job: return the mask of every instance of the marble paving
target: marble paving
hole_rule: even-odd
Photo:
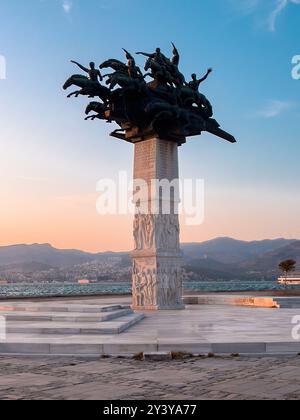
[[[5,340],[0,341],[0,354],[77,355],[93,356],[107,354],[111,355],[134,354],[141,352],[172,351],[179,351],[197,354],[206,354],[210,352],[217,354],[300,354],[300,341],[292,338],[292,329],[296,327],[292,323],[294,316],[300,316],[300,308],[282,309],[204,305],[191,305],[182,311],[147,312],[144,319],[124,332],[119,331],[119,334],[101,334],[101,322],[96,325],[89,331],[91,326],[88,322],[83,324],[59,322],[55,320],[51,321],[24,321],[8,321],[8,333]],[[49,307],[57,306],[75,305],[106,307],[110,305],[119,305],[127,308],[131,300],[126,297],[110,297],[112,298],[86,299],[71,301],[53,301],[43,302],[44,309],[49,315]],[[5,305],[24,306],[24,302],[1,302],[2,311]],[[41,306],[39,302],[27,303],[28,311],[32,316],[32,308]],[[115,321],[107,321],[110,323],[119,322],[122,318]],[[87,328],[82,335],[81,328]],[[57,328],[63,329],[58,332]],[[99,328],[97,332],[94,327]],[[73,332],[71,326],[75,328]]]
[[[259,357],[222,357],[201,359],[197,358],[178,361],[158,362],[147,362],[116,358],[111,359],[61,358],[50,357],[36,358],[22,357],[0,357],[0,400],[7,400],[158,400],[300,400],[300,358],[295,356]]]

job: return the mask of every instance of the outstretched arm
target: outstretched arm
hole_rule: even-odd
[[[199,84],[203,83],[208,77],[209,75],[212,71],[212,70],[210,67],[207,71],[207,72],[204,77],[199,80]]]
[[[127,59],[131,59],[134,60],[134,58],[127,50],[123,48],[124,53],[125,51],[126,57]]]
[[[103,81],[103,78],[101,73],[98,69],[97,73],[100,80],[101,81]]]
[[[150,54],[142,52],[138,52],[135,54],[140,55],[142,55],[148,57],[149,58],[153,58],[153,54]]]
[[[137,74],[141,77],[143,78],[144,77],[142,72],[140,68],[138,66],[137,68]]]
[[[89,72],[89,69],[85,67],[79,63],[73,60],[71,60],[71,64],[72,63],[76,65],[82,70],[87,73]]]
[[[178,66],[180,61],[180,56],[179,52],[174,43],[172,43],[173,49],[173,55],[172,62],[173,64]]]

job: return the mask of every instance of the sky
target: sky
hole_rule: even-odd
[[[300,141],[299,117],[300,113],[300,81],[292,78],[292,57],[300,54],[300,0],[163,0],[25,0],[0,1],[0,64],[6,61],[6,80],[0,80],[0,246],[21,243],[49,243],[60,248],[76,248],[90,251],[127,250],[132,248],[132,216],[101,216],[96,212],[97,182],[103,178],[115,178],[119,170],[132,174],[133,146],[108,137],[112,127],[100,121],[84,122],[84,109],[88,99],[67,99],[62,87],[65,80],[78,70],[69,62],[72,58],[86,65],[92,60],[98,64],[109,58],[125,59],[121,47],[133,52],[140,50],[151,52],[159,45],[167,56],[171,54],[170,43],[174,41],[181,53],[181,70],[188,78],[191,73],[204,74],[208,66],[215,70],[201,89],[213,104],[216,118],[224,129],[235,135],[239,143],[233,145],[207,134],[190,139],[179,151],[181,179],[205,179],[205,218],[203,224],[191,227],[182,223],[182,242],[200,242],[224,235],[245,240],[283,237],[300,238],[299,212],[300,208]],[[143,68],[143,58],[137,58],[138,64]]]

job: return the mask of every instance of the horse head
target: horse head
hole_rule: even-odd
[[[75,85],[79,87],[84,87],[89,81],[88,77],[80,74],[75,74],[68,79],[63,86],[63,89],[66,90],[73,85]]]
[[[100,64],[99,68],[102,69],[109,68],[110,66],[111,60],[108,60],[106,61],[101,64]]]
[[[111,68],[116,71],[125,72],[127,72],[128,71],[127,65],[118,60],[112,59],[111,59],[102,63],[99,67],[101,69]]]
[[[73,85],[79,80],[83,80],[81,79],[87,80],[87,77],[82,75],[72,75],[65,83],[63,86],[63,89],[66,90]]]
[[[99,105],[99,103],[94,101],[92,102],[90,102],[86,108],[85,114],[88,115],[90,112],[95,111],[96,111]]]
[[[73,82],[72,84],[72,78],[70,78],[64,83],[63,88],[65,90],[67,90],[71,85],[72,87]]]
[[[150,69],[152,69],[153,62],[152,58],[148,58],[145,64],[144,70],[147,71]]]

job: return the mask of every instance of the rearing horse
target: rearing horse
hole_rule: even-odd
[[[99,67],[101,69],[105,69],[110,68],[114,70],[116,72],[120,72],[128,75],[128,68],[125,64],[118,60],[112,59],[111,59],[102,63]],[[108,75],[104,76],[105,77]]]
[[[86,95],[92,97],[98,96],[102,101],[106,103],[109,99],[111,95],[110,90],[106,87],[97,82],[92,81],[85,76],[81,75],[73,75],[64,83],[63,89],[66,90],[70,87],[74,85],[82,89],[81,90],[75,91],[68,95],[68,99],[73,96],[77,97],[80,95]]]
[[[158,81],[166,83],[172,86],[174,81],[170,72],[164,67],[159,64],[154,60],[152,58],[148,58],[145,65],[145,71],[151,70],[153,78],[158,80]]]
[[[178,67],[174,64],[170,63],[170,64],[168,67],[169,72],[173,78],[173,83],[178,87],[186,85],[186,81],[184,75],[180,72]]]
[[[100,69],[108,68],[112,68],[114,71],[114,73],[103,76],[108,78],[106,84],[111,86],[109,87],[111,91],[118,85],[122,88],[129,90],[136,90],[141,92],[146,90],[146,84],[144,80],[139,78],[134,78],[130,77],[128,68],[125,64],[118,60],[111,59],[106,61],[100,65]]]
[[[178,90],[178,96],[182,106],[187,108],[192,107],[195,103],[203,116],[207,118],[211,118],[213,115],[213,111],[212,106],[208,99],[202,94],[188,87],[183,87],[179,89]]]
[[[98,102],[90,102],[87,107],[85,113],[88,116],[84,119],[87,120],[95,120],[96,118],[99,119],[106,119],[106,112],[108,109],[106,105]],[[94,112],[97,114],[93,115],[88,115],[92,112]]]
[[[139,93],[143,92],[146,93],[147,87],[146,83],[144,80],[140,79],[135,79],[126,74],[122,72],[116,72],[113,74],[108,76],[107,84],[110,84],[110,90],[112,90],[118,85],[122,88],[127,90],[128,91],[138,91]]]

